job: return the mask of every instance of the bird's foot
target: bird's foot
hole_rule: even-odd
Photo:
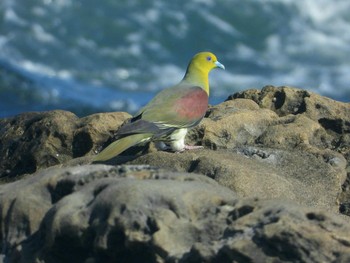
[[[187,150],[192,150],[201,149],[205,148],[202,146],[198,146],[186,145],[180,150],[176,151],[176,153],[181,153]]]
[[[191,150],[202,149],[205,147],[201,146],[197,146],[193,145],[194,146],[190,145],[185,145],[184,148],[184,150]]]

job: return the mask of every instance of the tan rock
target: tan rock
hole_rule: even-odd
[[[18,176],[27,173],[33,173],[40,169],[66,162],[74,157],[82,156],[86,154],[90,154],[104,143],[110,136],[109,132],[115,131],[130,115],[126,113],[112,113],[96,114],[80,119],[71,112],[57,110],[57,111],[25,113],[11,118],[4,119],[0,119],[0,157],[0,178],[9,178]]]
[[[0,186],[0,232],[3,246],[4,260],[10,262],[122,262],[230,262],[239,259],[248,262],[272,262],[276,260],[290,262],[346,262],[350,257],[350,240],[348,234],[350,228],[347,221],[336,215],[313,208],[308,208],[281,200],[267,201],[256,199],[239,199],[234,192],[205,176],[197,174],[175,173],[143,166],[124,166],[86,165],[67,168],[50,168],[37,173],[26,179]],[[31,198],[19,198],[25,194]],[[34,205],[39,209],[28,209]],[[13,191],[20,188],[22,192]]]

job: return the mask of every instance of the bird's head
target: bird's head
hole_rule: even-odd
[[[193,57],[189,64],[185,75],[183,81],[191,84],[192,85],[196,85],[204,89],[209,96],[209,87],[208,74],[212,69],[217,68],[225,69],[224,65],[219,62],[214,54],[210,52],[200,52]]]
[[[190,68],[195,68],[205,73],[209,73],[212,69],[217,68],[225,69],[224,65],[219,62],[214,54],[210,52],[199,52],[201,53],[197,53],[192,59],[189,65]]]

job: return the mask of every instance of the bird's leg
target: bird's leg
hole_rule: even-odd
[[[201,149],[205,148],[203,146],[189,145],[184,145],[184,150],[190,150]]]
[[[185,152],[183,151],[190,150],[202,149],[205,147],[201,146],[187,145],[183,145],[185,146],[180,150],[176,151],[178,153]]]
[[[156,143],[156,145],[157,149],[164,150],[170,150],[174,152],[180,153],[186,151],[184,150],[188,150],[201,149],[205,147],[201,146],[197,146],[187,145],[185,143],[185,138],[187,131],[187,129],[183,128],[184,129],[179,129],[173,132],[170,136],[171,141],[160,141]]]
[[[172,151],[178,153],[185,152],[183,151],[190,150],[202,149],[205,147],[201,146],[188,145],[184,144],[182,148],[178,148],[174,149],[173,147],[167,145],[163,142],[158,142],[156,143],[156,147],[158,150],[167,151]]]

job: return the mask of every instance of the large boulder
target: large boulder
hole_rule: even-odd
[[[172,172],[141,166],[125,166],[86,165],[77,167],[61,168],[50,168],[37,173],[26,179],[0,186],[0,219],[2,246],[5,262],[75,262],[262,262],[347,262],[350,258],[349,224],[339,216],[315,208],[299,206],[288,201],[276,200],[245,199],[239,198],[234,192],[203,175]]]

